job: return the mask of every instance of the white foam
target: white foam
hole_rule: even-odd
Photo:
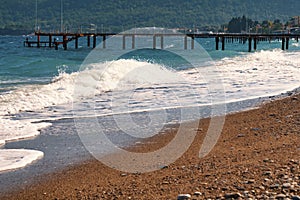
[[[20,168],[24,167],[29,164],[30,164],[35,161],[42,158],[44,155],[44,153],[40,151],[33,150],[17,149],[4,149],[0,150],[0,173],[5,171],[9,171]]]
[[[91,64],[86,66],[86,70],[70,74],[62,73],[49,84],[45,85],[39,85],[27,86],[0,96],[0,115],[14,114],[25,111],[34,111],[42,109],[46,107],[57,105],[70,103],[73,102],[74,92],[74,87],[82,87],[83,95],[86,97],[90,97],[108,91],[115,89],[120,86],[119,81],[122,80],[128,82],[144,82],[144,77],[147,76],[147,80],[151,82],[151,75],[155,81],[159,80],[163,82],[171,81],[172,78],[176,77],[176,73],[166,70],[160,65],[156,64],[152,64],[145,62],[141,62],[133,60],[119,60],[110,62]],[[169,76],[169,80],[165,78]],[[75,88],[77,89],[77,91],[82,89]]]
[[[274,50],[272,51],[261,51],[234,58],[225,58],[215,63],[217,68],[216,72],[222,76],[222,81],[226,94],[226,102],[231,102],[261,97],[276,95],[292,90],[300,86],[300,60],[299,58],[300,52],[286,52],[279,50]],[[193,77],[195,81],[199,80],[201,74],[205,73],[206,68],[200,68],[196,70],[200,73],[194,73]],[[180,73],[190,73],[191,69]]]
[[[46,127],[52,125],[49,123],[34,123],[33,124],[34,120],[26,120],[28,119],[22,120],[1,119],[0,118],[1,123],[0,128],[1,126],[0,133],[0,141],[9,142],[17,140],[25,139],[34,137],[39,135],[40,134],[39,130]]]
[[[76,78],[75,87],[75,95],[77,96],[79,90],[81,98],[83,96],[88,97],[92,95],[100,94],[107,91],[125,89],[129,89],[131,85],[142,84],[146,83],[150,84],[161,83],[166,83],[174,81],[178,79],[178,75],[174,72],[167,70],[162,66],[158,64],[154,64],[146,62],[133,60],[127,60],[121,59],[121,60],[103,63],[92,64],[85,66],[86,70],[82,71]]]

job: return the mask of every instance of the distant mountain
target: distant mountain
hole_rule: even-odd
[[[300,0],[270,0],[266,1],[260,0],[112,0],[108,1],[100,0],[37,0],[37,25],[43,30],[60,30],[61,6],[61,1],[63,6],[63,28],[74,31],[80,29],[97,28],[98,31],[120,31],[129,29],[135,27],[147,27],[151,26],[172,28],[179,27],[187,27],[191,28],[195,27],[216,26],[229,22],[230,18],[244,15],[248,18],[261,21],[267,19],[273,20],[278,19],[282,21],[287,21],[291,16],[300,15]],[[36,23],[36,0],[1,0],[0,13],[0,29],[5,30],[16,30],[33,31]]]

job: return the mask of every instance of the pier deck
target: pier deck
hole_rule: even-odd
[[[247,33],[195,33],[181,34],[177,33],[171,34],[168,33],[164,34],[159,33],[155,34],[141,33],[57,33],[35,32],[36,41],[30,41],[27,37],[24,42],[24,46],[29,47],[48,47],[58,49],[58,45],[62,45],[65,50],[67,50],[69,41],[75,41],[75,49],[79,48],[78,47],[78,39],[82,37],[87,37],[87,46],[90,47],[91,45],[91,38],[93,39],[92,44],[92,48],[95,48],[96,46],[97,37],[102,37],[102,42],[103,48],[106,48],[106,44],[105,42],[107,37],[118,35],[123,37],[123,49],[127,48],[126,47],[126,38],[131,36],[132,48],[133,50],[135,47],[135,36],[149,36],[153,37],[153,49],[157,48],[156,45],[156,38],[160,36],[160,48],[163,49],[164,47],[163,42],[164,37],[177,36],[183,37],[183,46],[185,50],[189,46],[187,45],[188,41],[187,38],[191,38],[191,49],[194,49],[194,38],[215,38],[215,49],[219,51],[219,45],[221,42],[221,50],[225,50],[225,44],[228,43],[238,42],[244,44],[248,43],[248,51],[251,52],[252,50],[252,42],[253,44],[253,50],[257,50],[258,42],[263,41],[282,40],[281,50],[289,50],[289,40],[293,38],[298,42],[300,37],[300,34],[269,34]],[[41,36],[48,37],[48,41],[41,41]],[[55,37],[62,37],[62,41],[56,41]]]

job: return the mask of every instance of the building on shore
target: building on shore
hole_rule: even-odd
[[[299,27],[300,25],[300,16],[295,16],[291,18],[290,21],[290,25],[293,27]]]

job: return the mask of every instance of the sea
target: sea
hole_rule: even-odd
[[[184,49],[184,34],[162,38],[158,35],[155,39],[156,43],[153,50],[153,35],[134,37],[135,48],[131,49],[133,40],[129,35],[123,41],[123,34],[107,38],[104,49],[101,37],[97,37],[97,47],[93,49],[87,46],[86,37],[79,38],[79,49],[74,49],[74,40],[68,44],[68,50],[49,48],[24,47],[23,43],[25,39],[36,40],[35,35],[0,36],[0,186],[3,190],[30,182],[37,177],[93,157],[100,158],[125,147],[135,144],[164,131],[173,125],[208,117],[223,116],[229,113],[253,108],[263,101],[279,95],[287,94],[300,86],[300,44],[295,40],[290,40],[289,50],[281,51],[281,41],[259,41],[257,51],[248,52],[248,45],[237,42],[226,44],[225,51],[215,51],[215,38],[196,38],[193,50],[190,37],[187,41],[187,49]],[[134,29],[135,33],[173,33],[173,30],[154,28]],[[48,38],[41,37],[42,42]],[[58,37],[58,41],[63,39]]]

